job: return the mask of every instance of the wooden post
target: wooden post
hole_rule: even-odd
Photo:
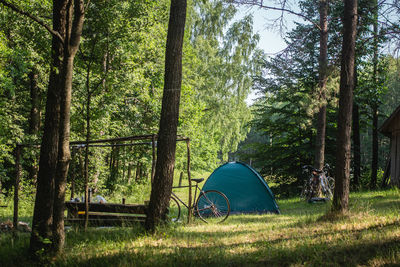
[[[86,140],[85,149],[85,159],[84,168],[85,190],[85,215],[84,230],[87,231],[89,218],[89,166],[88,168],[89,161],[89,157],[88,159],[89,153],[89,139]]]
[[[179,183],[179,187],[182,186],[183,172],[180,173]]]
[[[156,144],[155,146],[156,139],[156,135],[152,135],[152,163],[151,180],[151,184],[153,184],[155,174],[156,162]]]
[[[14,207],[13,226],[16,231],[18,227],[18,213],[19,193],[19,189],[21,170],[21,165],[20,161],[21,147],[18,143],[15,149],[15,169],[16,173],[14,189]]]
[[[187,149],[187,171],[188,175],[189,189],[188,210],[188,223],[190,223],[192,214],[192,184],[191,180],[190,163],[190,138],[186,139]]]
[[[72,200],[74,199],[75,189],[75,173],[76,169],[75,162],[73,161],[76,154],[76,149],[74,148],[72,148],[72,153],[70,167],[70,171],[69,171],[71,183],[71,194],[70,199]]]

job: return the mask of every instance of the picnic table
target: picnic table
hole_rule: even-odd
[[[89,226],[127,226],[131,225],[135,223],[143,223],[146,218],[147,209],[147,205],[143,204],[127,204],[105,203],[99,203],[89,202],[89,211],[88,213],[89,217],[88,222]],[[73,224],[84,225],[85,221],[85,202],[75,202],[69,201],[65,203],[68,210],[68,215],[65,221],[68,224]]]

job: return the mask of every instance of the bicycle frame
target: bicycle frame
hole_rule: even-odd
[[[303,172],[307,172],[309,174],[309,178],[305,182],[305,186],[310,186],[311,192],[313,192],[312,189],[313,186],[319,183],[320,188],[322,192],[326,197],[331,198],[332,196],[332,190],[330,187],[329,181],[328,179],[327,172],[324,166],[324,169],[322,170],[315,169],[314,167],[309,165],[305,165],[304,167],[303,165]]]
[[[195,188],[195,192],[192,205],[192,209],[195,205],[194,201],[195,202],[197,198],[197,191],[201,192],[198,194],[200,195],[202,190],[199,188],[198,183],[196,183]],[[178,201],[188,209],[189,209],[189,206],[182,200],[181,200],[172,190],[171,195],[175,197],[174,198]],[[172,189],[183,188],[187,188],[190,186],[178,186],[176,187],[172,187]]]
[[[219,222],[224,222],[229,215],[230,211],[230,206],[228,198],[221,192],[217,190],[210,190],[204,191],[197,185],[205,179],[195,179],[195,190],[193,202],[191,205],[187,204],[181,199],[173,192],[171,192],[171,198],[170,203],[175,202],[178,206],[178,215],[174,219],[178,220],[180,216],[180,203],[189,210],[194,216],[198,217],[203,221],[207,223],[214,218]],[[190,186],[178,186],[176,187],[172,187],[172,189],[177,188],[186,188]],[[199,193],[196,192],[199,191]]]

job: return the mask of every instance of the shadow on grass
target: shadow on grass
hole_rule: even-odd
[[[124,252],[87,259],[82,259],[76,258],[58,262],[56,265],[63,266],[71,266],[75,265],[84,266],[252,266],[284,266],[297,265],[320,266],[347,266],[368,265],[370,260],[381,257],[391,260],[393,264],[399,263],[399,254],[393,260],[393,254],[400,249],[399,238],[390,238],[388,239],[347,245],[345,244],[338,244],[332,245],[326,242],[317,243],[312,246],[307,244],[298,246],[292,249],[285,248],[285,246],[273,246],[267,241],[240,243],[239,246],[243,247],[244,252],[235,253],[231,253],[232,246],[216,246],[198,247],[190,248],[177,246],[173,248],[168,248],[161,246],[156,246],[144,249],[137,247]]]
[[[69,256],[59,260],[55,265],[66,266],[186,266],[256,266],[260,265],[271,266],[305,265],[312,266],[347,266],[370,265],[369,261],[380,257],[390,261],[395,264],[400,263],[400,256],[398,252],[400,248],[400,237],[384,237],[373,240],[369,240],[362,235],[374,232],[380,234],[385,231],[389,233],[398,228],[400,224],[399,220],[384,225],[378,224],[359,229],[349,229],[321,230],[314,232],[301,231],[288,237],[280,236],[266,240],[248,241],[248,239],[231,244],[220,243],[220,238],[228,236],[254,233],[254,231],[236,231],[200,232],[180,233],[173,235],[174,243],[159,243],[135,244],[131,247],[125,247],[126,251],[112,251],[92,257],[75,255]],[[195,241],[200,239],[208,241],[203,243]],[[187,241],[192,238],[196,240],[192,243]]]
[[[116,242],[133,241],[140,237],[145,236],[146,232],[144,228],[141,224],[137,224],[130,227],[96,227],[90,228],[85,233],[83,228],[72,228],[66,232],[66,247],[72,247],[85,242],[86,245],[97,244],[101,242]]]

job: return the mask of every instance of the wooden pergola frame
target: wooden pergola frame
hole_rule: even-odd
[[[156,161],[156,142],[158,135],[154,134],[149,135],[144,135],[123,137],[103,139],[96,140],[82,141],[71,141],[69,146],[76,147],[104,147],[127,146],[141,145],[145,144],[149,144],[149,142],[134,143],[126,144],[118,144],[116,143],[131,141],[150,141],[152,145],[152,160],[151,181],[153,182],[155,173]],[[13,224],[15,228],[18,223],[18,214],[19,194],[19,190],[21,174],[21,152],[24,147],[33,147],[40,148],[40,144],[17,144],[15,148],[15,167],[16,175],[14,189],[14,205]],[[189,195],[188,224],[191,220],[192,192],[192,187],[190,165],[190,139],[187,137],[178,136],[176,141],[185,141],[187,146],[187,170],[189,185]],[[85,182],[85,186],[87,186],[86,181]],[[88,210],[85,211],[88,213]]]

